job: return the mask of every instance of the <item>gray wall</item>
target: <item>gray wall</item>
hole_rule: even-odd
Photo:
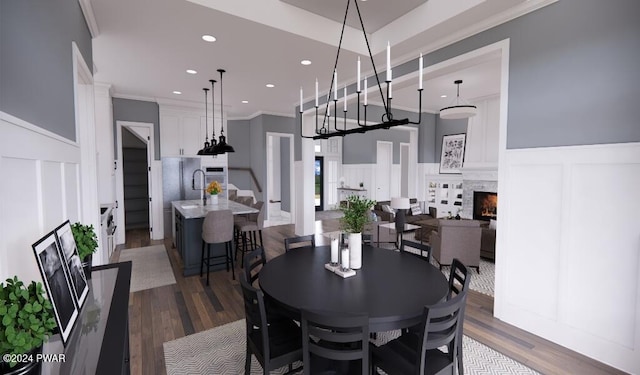
[[[410,139],[409,131],[398,129],[391,129],[387,130],[381,129],[367,132],[363,134],[356,134],[343,137],[342,147],[343,157],[342,164],[375,164],[377,161],[377,141],[386,141],[393,142],[393,164],[400,164],[400,142],[408,143]]]
[[[116,160],[118,155],[117,150],[119,146],[117,143],[117,138],[115,135],[117,121],[126,121],[152,123],[154,124],[154,160],[160,160],[160,154],[161,156],[160,143],[159,112],[159,107],[157,103],[145,101],[117,98],[113,98],[114,143],[115,151],[114,149]]]
[[[251,168],[251,162],[250,120],[228,120],[227,125],[225,130],[228,136],[227,140],[234,148],[237,151],[233,153],[228,153],[229,178],[229,182],[232,183],[242,190],[252,189],[252,183],[250,175],[247,172],[230,170],[233,168]]]
[[[0,0],[0,110],[71,140],[76,141],[72,51],[72,41],[75,41],[87,65],[91,70],[93,65],[92,56],[91,36],[77,0],[36,1],[32,0]]]
[[[428,113],[423,113],[422,119],[418,134],[418,144],[417,159],[418,163],[431,163],[435,162],[436,148],[436,121],[437,115]]]
[[[236,152],[229,155],[229,167],[251,167],[262,188],[263,192],[259,194],[249,175],[245,172],[230,172],[229,180],[241,189],[253,189],[258,200],[264,200],[267,196],[266,165],[266,132],[273,132],[289,134],[294,133],[294,118],[271,115],[260,115],[250,120],[229,120],[228,125],[229,142],[234,146]],[[283,203],[291,201],[290,192],[283,187],[281,194]]]
[[[640,23],[637,16],[640,12],[640,2],[636,0],[618,0],[614,3],[597,0],[563,0],[423,56],[426,66],[430,66],[496,42],[510,38],[507,149],[633,142],[640,142],[640,130],[635,109],[640,93],[640,36]],[[393,68],[396,78],[416,70],[417,58]],[[297,141],[295,151],[296,160],[300,159],[300,142]],[[438,148],[433,160],[440,159]],[[304,107],[309,109],[313,102],[307,102]],[[442,139],[435,138],[436,148]]]
[[[436,116],[435,143],[435,150],[434,148],[435,155],[434,162],[439,163],[441,159],[442,143],[442,139],[444,135],[467,133],[468,119],[462,119],[452,120],[442,119],[438,116]]]

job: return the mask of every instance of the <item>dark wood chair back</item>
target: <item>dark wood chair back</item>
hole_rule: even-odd
[[[344,374],[369,374],[369,320],[367,314],[342,314],[338,315],[332,312],[324,311],[312,311],[303,309],[301,316],[301,322],[303,346],[303,364],[304,374],[320,374],[324,372]]]
[[[263,247],[259,247],[244,255],[244,259],[243,259],[245,278],[252,286],[259,276],[259,272],[266,263],[266,259],[265,252]]]
[[[285,249],[286,253],[292,249],[299,247],[310,247],[315,248],[315,235],[306,235],[302,236],[287,238],[284,239]],[[296,245],[294,246],[291,245]]]
[[[427,244],[420,243],[413,241],[402,239],[400,247],[400,252],[406,252],[416,255],[430,263],[431,257],[431,247]],[[417,254],[413,252],[407,251],[407,248],[416,249],[419,253]]]

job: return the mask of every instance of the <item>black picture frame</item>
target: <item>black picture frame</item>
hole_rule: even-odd
[[[55,319],[58,325],[63,344],[66,346],[75,322],[79,314],[73,292],[70,285],[68,275],[64,265],[63,256],[55,232],[52,231],[46,235],[35,243],[32,246],[48,297],[53,307]]]
[[[82,266],[82,262],[79,257],[76,243],[71,229],[71,225],[69,219],[54,230],[60,246],[62,256],[65,262],[66,270],[68,273],[68,278],[70,282],[70,286],[73,292],[78,309],[80,311],[86,299],[89,291],[88,282]]]
[[[463,166],[466,143],[466,136],[465,132],[460,134],[456,134],[444,135],[442,139],[442,144],[440,164],[440,174],[460,174]]]

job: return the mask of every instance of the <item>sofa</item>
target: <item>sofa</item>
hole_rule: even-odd
[[[473,267],[479,270],[481,247],[482,228],[480,226],[480,222],[476,220],[456,220],[438,219],[438,230],[431,232],[429,242],[432,248],[432,256],[437,260],[441,267],[450,265],[455,257],[468,267]]]
[[[418,221],[432,219],[437,217],[437,209],[434,207],[429,207],[428,212],[417,214],[413,214],[411,209],[406,210],[405,219],[406,223],[413,224]],[[379,221],[394,222],[395,220],[395,214],[384,209],[383,206],[388,206],[390,209],[390,201],[380,201],[374,206],[373,211],[377,216]],[[411,204],[414,205],[418,204],[416,197],[409,200]]]

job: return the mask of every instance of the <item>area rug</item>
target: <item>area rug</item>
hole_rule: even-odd
[[[132,271],[130,292],[134,292],[153,288],[166,285],[175,284],[176,282],[164,245],[156,245],[152,246],[122,250],[119,258],[121,262],[128,261],[132,261]]]
[[[222,326],[164,343],[164,356],[168,375],[195,374],[236,375],[244,373],[245,353],[245,320],[239,320]],[[465,374],[514,374],[525,375],[538,373],[516,361],[464,335],[463,345]],[[252,357],[251,374],[262,374],[262,369],[256,359]],[[378,343],[391,339],[397,332],[378,334]],[[286,372],[287,368],[283,367],[271,374],[282,374]]]

